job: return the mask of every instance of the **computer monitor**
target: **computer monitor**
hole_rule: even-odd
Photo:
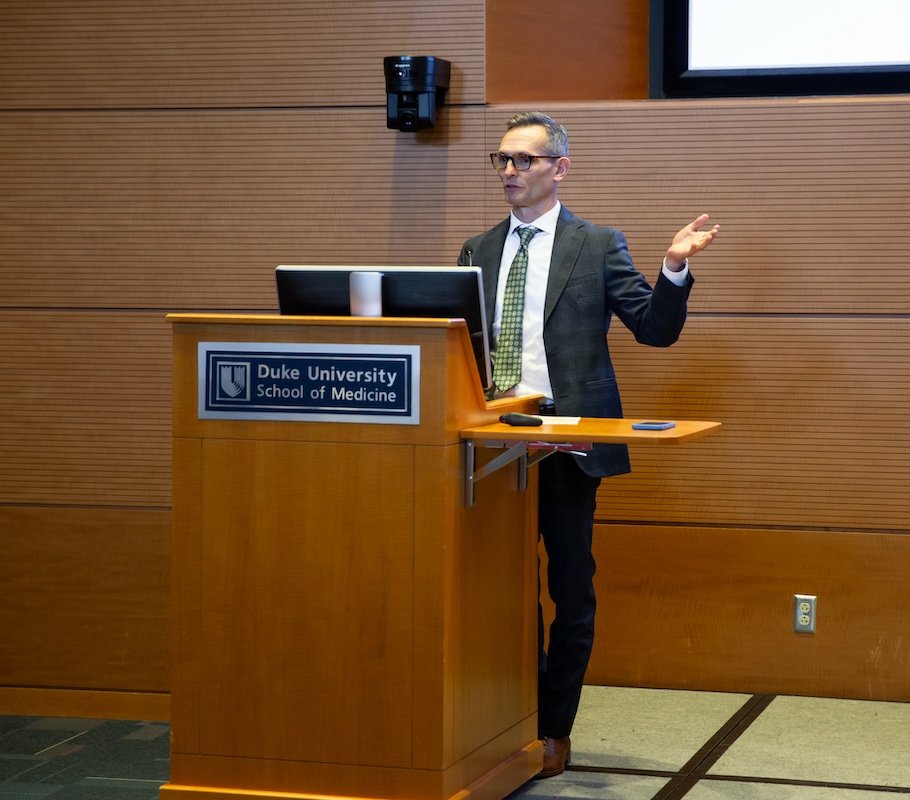
[[[484,299],[482,275],[480,267],[402,267],[281,265],[276,268],[276,281],[279,309],[282,315],[309,316],[351,316],[350,275],[355,271],[381,273],[381,301],[383,317],[410,317],[464,319],[467,325],[482,388],[488,389],[492,382],[489,341]]]

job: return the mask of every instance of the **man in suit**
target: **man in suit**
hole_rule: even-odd
[[[542,394],[541,413],[590,417],[622,417],[622,407],[605,336],[614,313],[642,344],[665,347],[676,342],[685,321],[687,299],[693,280],[688,271],[688,257],[710,245],[719,227],[706,228],[708,215],[701,215],[674,236],[653,289],[633,265],[623,233],[613,228],[597,226],[575,216],[557,200],[558,186],[570,170],[566,129],[546,115],[530,112],[512,117],[497,152],[490,156],[512,211],[508,219],[464,244],[458,264],[481,266],[494,350],[495,396]],[[557,452],[539,465],[539,530],[548,555],[548,591],[556,609],[546,652],[543,647],[543,619],[539,610],[539,733],[545,744],[542,778],[562,773],[570,757],[570,736],[593,643],[595,603],[592,540],[596,493],[602,478],[630,471],[628,451],[624,445],[598,445],[585,457]],[[506,289],[509,272],[524,273],[523,314],[513,325],[503,306],[515,306],[515,288]],[[515,369],[506,369],[508,340],[518,340]]]

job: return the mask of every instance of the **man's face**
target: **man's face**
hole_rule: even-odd
[[[529,170],[518,170],[510,160],[507,167],[497,172],[502,184],[505,198],[519,219],[526,222],[532,221],[553,207],[556,202],[558,184],[566,174],[569,164],[568,158],[534,159]],[[549,155],[546,145],[546,129],[541,126],[523,126],[507,131],[500,144],[499,152],[508,155],[523,154],[540,156]]]

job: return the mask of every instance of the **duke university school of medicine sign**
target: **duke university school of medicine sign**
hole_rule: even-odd
[[[419,424],[420,346],[336,344],[222,342],[199,342],[198,347],[198,417],[202,419],[291,420],[347,422],[382,424]]]

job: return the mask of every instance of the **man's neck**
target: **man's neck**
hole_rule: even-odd
[[[532,223],[553,211],[559,203],[555,202],[546,208],[538,213],[538,209],[524,208],[512,208],[512,216],[524,225]]]
[[[515,217],[523,223],[528,224],[542,216],[554,208],[557,202],[555,196],[550,202],[530,207],[512,207],[512,212]]]

